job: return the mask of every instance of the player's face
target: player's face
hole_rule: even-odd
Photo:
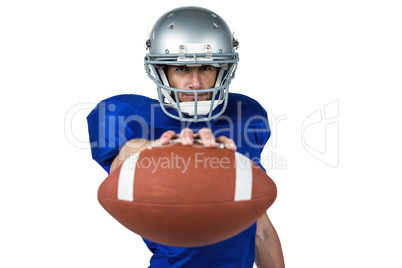
[[[172,66],[168,65],[166,71],[167,76],[170,86],[179,89],[188,89],[192,90],[207,89],[214,87],[217,75],[218,69],[214,67],[207,65],[198,66],[194,67],[182,66]],[[178,93],[179,102],[183,102],[194,101],[195,97],[194,94],[184,93]],[[212,99],[212,92],[206,93],[198,94],[198,101],[203,101]]]

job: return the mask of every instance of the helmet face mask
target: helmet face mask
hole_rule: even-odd
[[[224,111],[227,105],[229,85],[234,77],[239,59],[238,55],[235,51],[239,43],[233,37],[227,24],[216,14],[206,9],[195,7],[182,7],[171,11],[162,16],[155,24],[147,41],[147,48],[150,52],[145,55],[145,68],[148,76],[157,84],[158,98],[164,112],[171,117],[183,121],[191,121],[196,122],[213,120],[219,117]],[[191,67],[209,65],[218,68],[218,73],[214,88],[193,90],[174,88],[170,86],[164,70],[165,65],[185,65]],[[184,93],[195,94],[194,102],[178,102],[178,93]],[[202,93],[211,93],[211,100],[205,101],[198,101],[197,96]]]

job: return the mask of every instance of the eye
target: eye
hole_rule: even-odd
[[[204,65],[200,67],[200,71],[206,71],[204,72],[212,71],[216,68],[209,65]]]
[[[184,66],[179,66],[175,67],[174,71],[177,72],[187,72],[188,71],[188,67]]]

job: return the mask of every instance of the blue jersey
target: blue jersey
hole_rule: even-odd
[[[121,147],[128,141],[135,138],[143,138],[149,140],[158,139],[166,130],[172,130],[178,133],[184,128],[190,128],[195,132],[205,127],[210,128],[216,137],[221,136],[226,136],[234,140],[237,146],[237,151],[245,155],[260,165],[260,156],[263,148],[270,136],[270,131],[266,112],[257,101],[243,95],[230,93],[227,107],[224,113],[216,120],[209,122],[183,122],[169,117],[162,110],[158,101],[138,95],[123,95],[115,96],[100,102],[87,118],[93,159],[99,163],[109,173],[112,161],[118,154]],[[145,243],[153,253],[150,263],[150,268],[167,267],[192,267],[249,268],[253,267],[255,252],[255,244],[256,224],[253,225],[234,237],[218,243],[201,247],[181,248],[162,245],[144,239]]]

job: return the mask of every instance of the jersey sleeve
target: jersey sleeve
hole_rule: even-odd
[[[247,134],[248,138],[252,145],[258,148],[262,151],[265,145],[269,139],[271,134],[268,118],[268,115],[265,109],[261,106],[259,102],[253,99],[243,95],[239,97],[242,103],[241,109],[242,119],[242,123]]]
[[[255,141],[249,143],[254,143],[253,147],[257,152],[258,157],[253,157],[253,161],[256,163],[265,171],[265,169],[261,162],[261,155],[263,151],[266,144],[270,138],[271,132],[268,120],[268,116],[266,110],[261,106],[257,103],[254,107],[255,107],[255,114],[249,119],[251,123],[246,126],[247,136],[250,141]]]
[[[130,105],[121,98],[113,97],[100,102],[87,117],[88,128],[92,155],[92,158],[109,173],[111,164],[114,159],[118,154],[122,146],[129,140],[136,138],[146,138],[147,130],[147,124],[146,120],[138,111],[142,107],[137,107],[134,105]],[[138,106],[142,105],[140,101]]]
[[[259,145],[263,148],[269,139],[271,135],[271,132],[268,119],[268,115],[265,109],[261,106],[259,106],[260,111],[260,115],[259,119],[257,116],[257,120],[258,128],[256,128],[256,139]]]

